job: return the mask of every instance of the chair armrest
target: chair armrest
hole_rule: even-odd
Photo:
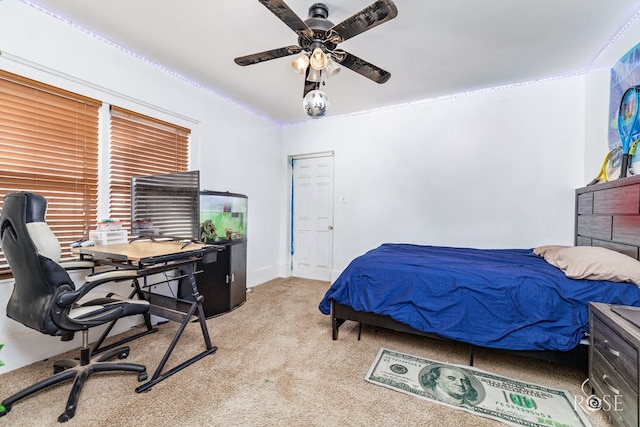
[[[132,280],[138,277],[137,270],[131,269],[115,269],[91,274],[85,277],[85,283],[75,290],[61,293],[57,296],[57,304],[62,307],[69,307],[75,303],[93,289],[98,286],[108,282],[126,280]]]
[[[87,269],[91,269],[95,268],[96,264],[93,260],[71,260],[58,263],[67,271],[74,270]]]
[[[117,281],[137,278],[138,274],[137,270],[133,269],[117,269],[101,272],[93,273],[85,277],[85,284],[99,282],[98,284],[110,281]]]

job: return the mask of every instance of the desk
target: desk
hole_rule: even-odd
[[[191,243],[186,244],[174,241],[135,241],[131,243],[75,248],[73,251],[82,257],[89,256],[98,263],[112,265],[122,268],[136,268],[144,283],[141,288],[138,281],[134,281],[135,289],[132,294],[148,300],[150,304],[149,313],[182,323],[150,380],[136,388],[136,392],[148,391],[151,387],[169,376],[181,370],[207,355],[215,353],[218,348],[211,344],[202,304],[203,297],[199,294],[195,278],[194,266],[199,261],[206,263],[214,261],[216,252],[220,249],[216,246]],[[173,368],[163,372],[167,361],[190,320],[196,316],[201,328],[206,349]],[[151,293],[147,280],[148,276],[176,269],[181,269],[191,285],[193,300],[187,300]],[[151,327],[147,314],[145,320],[149,332]]]

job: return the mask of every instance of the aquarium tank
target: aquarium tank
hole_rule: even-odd
[[[206,243],[226,243],[243,240],[247,240],[248,199],[246,195],[224,192],[204,190],[200,192],[199,211],[199,219],[200,229],[199,240]]]

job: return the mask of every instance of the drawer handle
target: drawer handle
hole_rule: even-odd
[[[614,387],[608,382],[608,378],[609,378],[605,373],[604,375],[603,373],[602,378],[603,381],[606,385],[614,394],[619,395],[620,393],[618,389]]]
[[[616,357],[618,357],[620,356],[620,352],[619,351],[612,348],[608,345],[610,344],[608,340],[606,338],[604,341],[604,347],[608,352]]]

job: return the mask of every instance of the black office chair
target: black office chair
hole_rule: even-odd
[[[83,285],[77,288],[64,267],[59,262],[61,250],[59,242],[45,222],[47,202],[41,195],[24,192],[17,192],[5,195],[0,222],[0,240],[2,249],[15,279],[14,289],[6,309],[8,317],[42,333],[54,336],[60,336],[63,341],[71,340],[77,331],[82,331],[82,344],[79,360],[62,360],[54,363],[53,375],[1,401],[5,409],[0,416],[6,415],[16,401],[57,383],[74,378],[73,384],[64,413],[59,416],[58,421],[65,422],[74,416],[79,396],[85,381],[91,373],[103,371],[132,371],[138,373],[138,381],[144,381],[148,378],[144,365],[108,361],[114,358],[125,359],[129,353],[128,346],[112,349],[92,357],[88,341],[88,328],[115,321],[122,317],[147,313],[149,306],[148,301],[127,299],[109,292],[92,291],[98,286],[107,282],[136,279],[136,270],[112,270],[88,275]],[[69,265],[76,268],[85,268],[91,265],[84,261]]]

